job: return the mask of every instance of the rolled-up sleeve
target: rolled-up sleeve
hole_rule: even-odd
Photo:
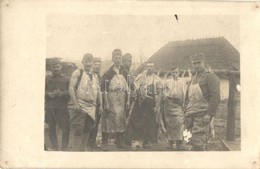
[[[206,79],[207,80],[209,96],[209,101],[208,114],[213,115],[211,116],[215,116],[218,108],[218,106],[220,102],[220,81],[218,77],[214,74],[209,74]]]

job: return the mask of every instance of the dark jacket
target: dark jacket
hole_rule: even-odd
[[[62,75],[57,75],[55,76],[51,75],[46,77],[45,86],[45,108],[67,108],[69,99],[69,93],[68,95],[69,85],[69,78],[66,77]],[[56,96],[53,98],[51,98],[47,96],[47,92],[53,92],[54,90],[58,90],[58,89],[63,92],[63,95],[61,96]]]
[[[203,95],[205,99],[209,104],[208,111],[206,112],[210,115],[211,115],[215,116],[218,108],[218,106],[220,102],[220,81],[218,77],[213,73],[209,72],[205,72],[201,77],[200,82],[199,80],[199,85],[202,91]],[[195,78],[197,77],[192,77]]]
[[[112,79],[116,74],[116,73],[113,68],[114,64],[113,66],[111,66],[107,72],[106,71],[102,77],[101,82],[101,92],[108,92],[108,89],[110,82]],[[123,75],[127,82],[127,75],[128,75],[126,71],[121,67],[119,70],[119,74]]]

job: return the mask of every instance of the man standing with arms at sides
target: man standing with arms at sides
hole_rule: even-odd
[[[206,70],[205,55],[203,54],[195,54],[191,56],[191,61],[196,73],[192,78],[191,82],[188,88],[188,93],[187,98],[188,103],[185,115],[186,119],[186,127],[191,130],[192,134],[191,142],[193,151],[204,151],[207,149],[207,145],[209,134],[210,125],[212,122],[217,111],[220,100],[220,81],[218,77],[214,74]]]
[[[101,83],[104,100],[104,108],[105,110],[102,117],[102,146],[103,150],[107,150],[108,141],[109,133],[116,133],[116,147],[122,149],[120,148],[124,148],[124,134],[126,127],[125,121],[126,119],[126,109],[129,109],[130,103],[130,95],[126,93],[128,92],[127,79],[127,73],[122,67],[122,54],[120,49],[115,49],[112,53],[112,58],[114,63],[107,72],[105,72],[102,78],[102,83]]]
[[[135,99],[134,84],[134,80],[133,76],[132,76],[130,71],[132,64],[132,55],[129,53],[127,53],[123,55],[122,60],[122,65],[123,69],[127,72],[127,80],[128,86],[130,97],[130,107],[127,111],[126,109],[126,131],[129,130],[127,129],[133,107],[135,103]],[[131,142],[125,140],[126,145],[131,146]]]
[[[97,100],[96,113],[96,122],[94,128],[91,133],[90,136],[89,144],[91,148],[95,149],[99,148],[98,147],[96,143],[96,139],[98,130],[98,126],[100,121],[101,114],[102,115],[100,111],[99,110],[100,105],[99,100]],[[99,84],[101,88],[101,78],[100,74],[101,64],[101,58],[95,57],[94,56],[93,67],[93,74],[94,72],[97,76],[99,80]]]
[[[184,96],[186,92],[186,82],[182,80],[179,76],[179,69],[177,66],[173,66],[171,70],[171,76],[166,82],[164,86],[164,110],[166,126],[166,130],[170,146],[170,149],[173,150],[173,144],[175,141],[176,145],[176,150],[179,151],[181,147],[182,140],[183,140],[184,118],[184,110],[183,108]]]
[[[122,60],[122,66],[125,71],[127,71],[128,74],[130,74],[130,70],[132,65],[132,55],[129,53],[127,53],[123,55]]]
[[[56,127],[57,125],[61,128],[62,132],[62,146],[61,146],[63,151],[67,150],[69,139],[69,122],[68,105],[69,95],[68,91],[69,87],[69,79],[65,77],[61,74],[62,67],[61,63],[58,61],[52,64],[52,75],[46,77],[45,94],[45,100],[46,98],[45,107],[45,112],[46,110],[45,118],[46,122],[49,126],[49,138],[52,145],[51,149],[56,150],[58,150],[58,143],[57,138]]]
[[[132,140],[139,140],[143,141],[143,148],[147,148],[151,144],[158,143],[157,136],[157,132],[159,125],[159,121],[160,105],[162,93],[162,84],[160,78],[154,74],[154,63],[151,62],[147,63],[146,71],[142,74],[138,75],[135,81],[135,85],[137,96],[129,124],[126,137],[127,142],[130,142]]]
[[[88,143],[90,134],[93,129],[95,125],[96,117],[96,112],[97,100],[99,101],[100,105],[99,109],[99,113],[102,113],[102,100],[101,93],[99,87],[99,80],[96,74],[92,73],[93,58],[92,54],[87,53],[83,57],[82,63],[83,65],[83,69],[75,70],[72,75],[71,78],[69,90],[70,96],[72,100],[74,107],[74,111],[71,115],[71,120],[72,142],[72,151],[86,151]]]

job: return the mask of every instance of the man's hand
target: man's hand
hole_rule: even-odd
[[[102,115],[103,111],[103,109],[101,105],[99,108],[99,113],[98,111],[99,115]]]
[[[130,101],[127,101],[126,106],[126,110],[129,110],[130,108]]]
[[[159,106],[155,106],[157,107],[154,107],[153,112],[155,114],[159,114],[160,113]]]
[[[60,90],[58,89],[56,90],[54,90],[53,93],[54,97],[58,96]]]
[[[211,119],[211,116],[208,114],[207,114],[203,117],[203,121],[205,124],[209,124]]]
[[[73,108],[77,111],[81,110],[80,109],[80,107],[78,103],[73,105],[75,106]]]
[[[193,127],[193,118],[189,117],[186,117],[185,120],[185,127],[188,131],[189,130]]]
[[[64,93],[58,89],[57,96],[59,97],[63,97],[64,95]]]
[[[48,92],[47,95],[48,97],[53,98],[55,97],[53,96],[55,96],[53,92]]]
[[[108,103],[105,103],[104,106],[104,108],[108,113],[110,108]]]
[[[156,121],[159,125],[160,123],[160,116],[157,112],[155,115],[156,117]]]

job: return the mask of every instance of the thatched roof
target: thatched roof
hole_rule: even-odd
[[[191,40],[179,41],[173,41],[168,43],[162,47],[155,53],[145,62],[136,70],[136,74],[142,72],[147,62],[150,61],[155,63],[155,68],[158,70],[169,70],[173,64],[178,65],[182,69],[186,69],[189,67],[191,67],[190,58],[191,55],[197,53],[204,53],[206,56],[206,60],[209,65],[214,69],[219,69],[240,70],[240,54],[237,49],[232,46],[223,36],[218,38],[211,38]]]

